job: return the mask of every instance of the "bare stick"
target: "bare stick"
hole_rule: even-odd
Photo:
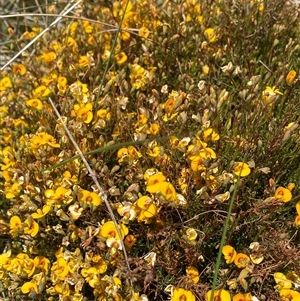
[[[7,66],[11,63],[21,54],[26,50],[33,44],[34,44],[36,40],[37,40],[45,33],[50,30],[50,28],[57,24],[63,17],[63,16],[68,14],[71,11],[84,0],[79,0],[79,1],[75,3],[67,9],[61,13],[59,17],[56,19],[46,28],[31,41],[23,48],[12,58],[3,66],[1,67],[0,71],[4,70]]]
[[[119,238],[120,236],[120,241],[125,260],[128,268],[128,271],[130,271],[130,267],[129,265],[128,258],[120,229],[110,205],[108,201],[107,196],[103,189],[100,185],[96,177],[94,172],[91,168],[86,159],[83,153],[76,142],[73,136],[67,127],[62,118],[51,98],[49,96],[49,101],[62,125],[63,125],[64,129],[72,143],[76,149],[79,155],[86,167],[89,173],[97,187],[99,192],[99,195],[104,202],[108,210],[110,216],[114,224],[117,231]]]

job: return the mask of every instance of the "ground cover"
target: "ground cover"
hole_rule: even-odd
[[[2,9],[1,39],[2,55],[0,81],[0,292],[3,300],[169,300],[175,301],[212,300],[217,301],[300,300],[300,235],[298,229],[300,222],[299,179],[300,174],[299,107],[300,24],[298,7],[289,1],[276,0],[228,1],[161,1],[125,0],[112,2],[102,1],[79,1],[69,4],[70,12],[37,39],[64,9],[64,2],[39,7],[37,15],[31,7],[22,7],[22,15],[6,16],[10,13]],[[6,61],[32,41],[32,45],[7,65]]]

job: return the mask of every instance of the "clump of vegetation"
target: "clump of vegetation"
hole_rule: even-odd
[[[0,292],[4,300],[62,300],[66,301],[109,300],[208,300],[236,301],[261,300],[300,300],[300,253],[299,248],[300,204],[298,198],[300,170],[299,109],[299,80],[297,68],[300,64],[300,18],[296,6],[288,1],[277,0],[213,1],[151,1],[135,0],[76,2],[72,17],[62,19],[39,38],[34,40],[49,24],[43,19],[23,16],[22,35],[11,27],[11,22],[3,23],[1,30],[11,38],[6,39],[3,50],[20,49],[33,40],[32,46],[0,72],[0,167],[1,206],[0,211]],[[53,5],[47,8],[48,13],[55,14],[60,7]],[[79,148],[73,147],[72,136]],[[82,161],[81,151],[86,159],[86,164]]]

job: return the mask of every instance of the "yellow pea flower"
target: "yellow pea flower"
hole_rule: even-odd
[[[224,301],[230,301],[231,299],[230,293],[227,291],[222,289],[220,290],[216,290],[214,291],[213,300]],[[210,301],[211,299],[212,292],[211,290],[206,293],[205,298],[206,301]]]
[[[233,247],[229,245],[224,245],[226,246],[223,246],[222,250],[222,254],[223,254],[227,264],[229,264],[233,262],[234,262],[235,258],[237,254],[237,253]]]
[[[43,108],[43,104],[42,103],[39,99],[35,98],[27,100],[25,102],[26,105],[37,109],[40,110]]]
[[[186,273],[188,278],[194,283],[198,283],[200,278],[199,276],[199,272],[198,269],[192,266],[188,266],[186,269]]]
[[[113,221],[109,221],[105,223],[104,223],[101,228],[100,233],[101,236],[107,239],[112,237],[118,239],[120,239],[116,229],[116,227]],[[128,233],[128,229],[125,225],[121,224],[122,225],[118,225],[120,232],[122,236],[122,240]]]
[[[43,218],[50,210],[51,208],[52,207],[48,205],[44,205],[42,209],[41,211],[41,209],[37,209],[37,211],[38,212],[34,213],[31,214],[32,218],[37,219]]]
[[[21,290],[23,294],[25,294],[30,293],[34,291],[37,295],[38,293],[38,288],[36,283],[32,282],[26,282],[22,285]]]
[[[19,217],[17,216],[12,216],[10,219],[9,225],[10,227],[10,233],[13,237],[22,227],[22,223]]]
[[[274,273],[274,279],[277,285],[276,286],[277,289],[280,290],[284,289],[288,289],[292,288],[292,284],[290,280],[288,280],[284,274],[279,272],[275,272],[277,273]]]
[[[142,210],[144,215],[146,218],[150,218],[154,217],[157,213],[157,208],[153,201],[150,197],[146,196],[143,196],[139,198],[136,204]]]
[[[56,58],[56,53],[54,52],[47,52],[45,53],[44,53],[36,58],[38,59],[36,60],[40,60],[47,63],[53,62]]]
[[[125,52],[121,52],[116,55],[115,56],[116,61],[118,65],[120,65],[126,62],[127,60],[127,54],[126,56]]]
[[[291,70],[286,77],[286,82],[289,86],[292,85],[295,79],[297,74],[295,70]]]
[[[235,257],[234,259],[234,263],[237,267],[242,268],[244,268],[249,264],[250,260],[249,256],[245,255],[247,254],[242,253],[238,253]]]
[[[24,233],[27,234],[32,235],[30,236],[35,237],[39,231],[39,227],[38,223],[35,222],[32,218],[28,218],[25,222]]]
[[[143,38],[147,38],[149,35],[150,34],[149,29],[144,26],[143,26],[139,29],[139,33],[138,31],[139,36]]]
[[[300,293],[297,291],[289,289],[281,289],[279,293],[281,297],[282,300],[287,301],[285,300],[292,301],[299,301],[300,299]]]
[[[51,270],[54,274],[59,280],[64,280],[67,276],[69,272],[68,264],[66,260],[62,257],[59,257],[56,262],[53,263]]]
[[[13,87],[12,82],[10,78],[11,77],[5,76],[7,77],[2,77],[4,78],[0,79],[0,91],[4,91],[8,89]]]
[[[245,294],[239,293],[238,293],[233,297],[233,301],[249,301],[253,300],[250,298],[252,297],[250,293]]]
[[[87,190],[81,190],[78,195],[78,200],[82,203],[84,203],[88,205],[99,206],[102,202],[101,198],[100,198],[99,194],[95,193],[96,192],[91,192]]]
[[[248,164],[241,162],[236,162],[238,163],[234,166],[233,173],[237,176],[239,176],[244,177],[249,175],[251,171],[251,170]]]
[[[218,39],[218,37],[214,29],[212,28],[208,28],[204,31],[204,35],[208,42],[213,43],[217,41]]]
[[[27,71],[26,67],[22,64],[13,64],[12,66],[12,70],[14,74],[19,75],[25,75]]]
[[[284,202],[289,202],[292,198],[292,194],[290,190],[281,186],[280,186],[276,189],[274,197],[281,200]]]
[[[183,300],[188,301],[196,301],[195,295],[191,292],[191,291],[180,288],[175,288],[173,291],[171,298],[171,301],[179,301]]]
[[[51,94],[51,90],[47,87],[43,85],[42,85],[38,87],[33,91],[33,94],[34,98],[45,97],[50,95]]]

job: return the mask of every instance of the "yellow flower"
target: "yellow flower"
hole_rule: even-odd
[[[119,163],[123,163],[126,159],[128,159],[129,156],[128,149],[124,147],[120,149],[119,149],[117,153],[117,156],[119,160],[118,161]]]
[[[290,190],[281,186],[280,186],[276,189],[274,197],[283,201],[284,202],[289,202],[292,198],[292,194]]]
[[[35,237],[37,234],[39,230],[39,227],[38,223],[37,223],[31,218],[27,218],[27,219],[24,224],[25,224],[24,231],[25,234],[28,234],[32,236],[33,237]]]
[[[207,129],[203,132],[203,137],[204,141],[210,141],[208,140],[216,141],[220,139],[219,133],[218,135],[212,128],[209,128]]]
[[[55,189],[56,190],[49,189],[45,190],[44,194],[47,199],[47,204],[55,204],[60,201],[65,201],[69,199],[72,192],[71,189],[66,189],[65,187],[61,186],[60,186]]]
[[[218,39],[218,37],[214,29],[212,28],[208,28],[204,31],[204,35],[208,42],[213,43],[217,41]]]
[[[109,221],[105,223],[104,223],[101,228],[100,233],[101,236],[107,239],[112,237],[118,239],[120,239],[114,223],[113,221]],[[122,224],[118,226],[123,239],[128,233],[128,228],[124,225]]]
[[[74,38],[73,38],[69,36],[69,37],[66,38],[64,42],[66,43],[64,44],[68,47],[72,47],[75,48],[77,44]]]
[[[83,19],[82,24],[86,33],[90,33],[93,31],[93,27],[94,26],[90,25],[90,22],[86,20],[84,20]]]
[[[203,159],[198,155],[194,155],[192,156],[188,156],[188,158],[190,161],[191,169],[194,171],[205,170],[205,167],[203,163]]]
[[[16,182],[14,183],[5,190],[5,195],[7,199],[12,199],[16,197],[19,193],[21,189],[20,190],[20,185]]]
[[[33,94],[34,98],[45,97],[51,94],[51,90],[47,87],[43,85],[42,85],[38,87],[33,91]]]
[[[93,107],[91,103],[86,103],[88,104],[75,104],[72,111],[71,110],[71,115],[72,117],[76,117],[80,120],[87,124],[91,122],[93,118],[93,114],[92,111]]]
[[[131,36],[129,32],[124,30],[122,30],[119,35],[120,36],[120,40],[121,39],[124,41],[129,41]]]
[[[126,56],[125,52],[120,52],[122,53],[117,53],[119,54],[115,55],[115,59],[116,59],[118,65],[120,65],[126,62],[127,60],[127,54]]]
[[[146,124],[148,120],[148,117],[144,114],[139,114],[138,117],[138,123],[141,124]]]
[[[299,216],[300,214],[300,203],[299,201],[296,205],[296,210]]]
[[[10,233],[13,237],[22,227],[22,223],[19,217],[17,216],[12,216],[10,219],[10,224],[9,222],[10,229]]]
[[[19,75],[25,75],[27,71],[26,67],[22,64],[13,64],[12,66],[12,70],[14,74]]]
[[[159,191],[160,189],[160,183],[165,182],[166,180],[165,176],[161,173],[157,173],[149,177],[149,179],[147,181],[147,191],[151,193],[155,193]]]
[[[13,87],[11,79],[7,76],[3,78],[0,81],[0,91],[4,91],[8,89]]]
[[[292,192],[293,191],[295,187],[295,183],[289,183],[287,187],[287,189],[291,191]]]
[[[70,32],[71,35],[74,35],[77,29],[79,24],[77,24],[79,23],[75,21],[75,22],[70,23],[67,27],[67,28],[66,32]]]
[[[144,26],[143,26],[139,29],[139,33],[138,31],[139,36],[143,38],[147,38],[148,37],[150,33],[148,29],[149,28],[147,28]]]
[[[104,119],[109,120],[110,120],[111,116],[110,111],[109,113],[107,109],[101,109],[97,111],[96,115],[100,118],[106,120]]]
[[[46,273],[47,273],[49,269],[50,263],[49,259],[43,256],[36,256],[34,259],[34,263],[35,267]]]
[[[38,293],[38,288],[36,283],[32,282],[26,282],[22,285],[21,290],[23,294],[25,294],[30,293],[34,291],[37,295]]]
[[[116,17],[123,17],[124,14],[124,20],[129,19],[127,18],[133,17],[132,12],[133,5],[131,1],[117,1],[119,2],[114,2],[113,7],[113,16]],[[126,7],[126,12],[125,10]]]
[[[250,293],[245,294],[239,293],[238,293],[233,297],[233,301],[249,301],[253,300],[250,298],[252,297]]]
[[[51,208],[52,207],[48,205],[44,205],[42,209],[41,211],[41,209],[37,209],[37,211],[38,212],[34,213],[31,214],[32,218],[37,219],[43,218],[50,210]]]
[[[131,249],[134,244],[135,244],[137,240],[134,235],[127,235],[124,241],[125,246],[129,249]]]
[[[237,176],[244,177],[249,175],[251,171],[250,166],[249,168],[248,164],[241,162],[237,162],[235,166],[234,165],[233,173]]]
[[[242,253],[238,253],[235,257],[234,259],[234,263],[237,267],[242,268],[244,268],[249,264],[250,260],[249,256],[245,255],[247,254]]]
[[[300,215],[297,215],[295,219],[295,224],[298,228],[300,225]]]
[[[289,289],[282,289],[281,291],[280,289],[280,293],[279,291],[282,301],[299,301],[300,299],[300,293],[297,291],[296,291]]]
[[[216,159],[216,154],[213,150],[213,149],[207,147],[203,147],[199,152],[200,157],[207,160],[214,159]]]
[[[11,252],[9,250],[8,252],[0,254],[0,261],[1,269],[3,268],[7,270],[8,269],[10,269],[11,263],[12,261],[10,257],[11,256]],[[0,274],[1,275],[1,271]],[[1,277],[0,278],[1,280]]]
[[[231,299],[230,293],[227,291],[222,289],[220,290],[215,290],[214,293],[213,297],[213,301],[230,301]],[[205,298],[206,301],[210,301],[211,299],[212,292],[211,290],[206,293]]]
[[[120,204],[117,209],[118,213],[123,217],[122,220],[124,224],[127,224],[129,221],[134,220],[137,214],[136,209],[136,205],[132,205],[132,203],[128,202],[123,203],[125,204]]]
[[[88,67],[90,65],[91,61],[87,56],[81,56],[79,57],[78,66],[81,67]]]
[[[66,91],[67,87],[67,78],[63,76],[59,76],[57,79],[57,87],[60,92],[64,93]]]
[[[278,95],[283,95],[282,91],[281,93],[274,85],[273,87],[267,86],[265,90],[262,92],[263,100],[267,103],[271,103],[275,96]]]
[[[196,268],[192,266],[188,266],[186,269],[186,273],[188,278],[192,280],[192,282],[197,283],[198,283],[200,278],[199,276],[199,272]]]
[[[188,228],[186,231],[187,239],[190,241],[194,241],[196,240],[198,235],[196,230],[193,228]]]
[[[93,278],[94,274],[96,274],[97,271],[95,267],[91,267],[87,268],[82,268],[81,271],[81,275],[88,281]]]
[[[173,291],[171,298],[171,301],[196,301],[196,299],[194,295],[191,291],[180,288],[175,288]]]
[[[135,147],[131,146],[128,147],[128,152],[129,156],[133,159],[137,159],[142,157],[142,154],[138,151],[137,150]]]
[[[146,218],[150,218],[154,217],[157,213],[157,208],[153,201],[150,197],[146,196],[143,196],[139,198],[136,204],[142,210],[143,214]]]
[[[157,135],[159,133],[160,129],[160,125],[156,123],[153,123],[153,125],[152,123],[147,131],[147,134]]]
[[[63,257],[59,257],[56,262],[53,263],[51,270],[54,274],[59,280],[64,280],[68,274],[69,272],[69,270],[67,262]]]
[[[41,132],[39,133],[31,139],[31,147],[34,148],[39,148],[40,146],[48,144],[49,146],[57,148],[61,146],[57,143],[56,142],[55,138],[51,135],[44,132]]]
[[[291,70],[286,77],[286,82],[288,85],[292,85],[294,81],[297,74],[295,70]]]
[[[154,73],[156,69],[152,67],[147,70],[146,70],[141,66],[138,64],[134,64],[130,66],[130,74],[129,76],[131,80],[131,85],[136,89],[144,89],[149,82],[150,81],[151,81],[154,76]]]
[[[46,77],[47,76],[41,78],[41,84],[42,82],[45,86],[49,86],[54,80],[55,79],[50,76]]]
[[[102,202],[101,198],[100,198],[99,194],[85,190],[81,190],[78,195],[78,199],[79,201],[88,205],[92,205],[96,207],[100,205]]]
[[[290,280],[288,280],[284,274],[279,272],[275,272],[277,273],[274,273],[274,279],[277,285],[276,286],[277,289],[280,290],[284,289],[288,289],[292,288],[292,284]]]
[[[164,105],[165,110],[169,113],[171,113],[175,108],[175,100],[173,99],[168,99]]]
[[[55,139],[52,135],[45,133],[39,133],[44,141],[45,141],[45,143],[52,147],[58,148],[61,146],[58,143],[57,144]]]
[[[35,271],[35,267],[36,268],[34,264],[34,260],[30,258],[29,257],[28,255],[23,253],[19,253],[16,258],[20,260],[19,261],[21,265],[23,270],[27,275],[29,277],[31,277]]]
[[[225,245],[224,247],[223,245],[222,252],[223,254],[227,264],[229,264],[233,262],[234,262],[235,258],[237,254],[237,253],[233,247],[229,245]]]
[[[61,297],[65,297],[70,296],[70,288],[68,283],[64,283],[60,282],[60,283],[55,284],[54,289],[56,293],[58,293]]]
[[[208,65],[204,65],[202,68],[202,75],[204,76],[208,74],[209,74],[210,69]]]
[[[44,53],[36,58],[38,59],[36,60],[40,60],[47,63],[53,62],[56,58],[56,53],[54,52],[47,52],[45,53]]]
[[[161,155],[161,147],[157,145],[154,143],[150,143],[150,145],[148,145],[148,148],[146,152],[147,154],[148,155],[153,158],[156,158]]]
[[[175,201],[176,199],[176,191],[174,187],[171,183],[167,182],[163,182],[158,184],[159,186],[159,190],[160,192],[164,197],[167,201]]]
[[[35,98],[34,99],[30,99],[25,101],[26,105],[32,107],[37,108],[35,109],[41,110],[43,108],[43,104],[42,103],[39,99]]]
[[[101,57],[104,62],[106,62],[109,58],[111,54],[111,52],[110,51],[106,49]]]

